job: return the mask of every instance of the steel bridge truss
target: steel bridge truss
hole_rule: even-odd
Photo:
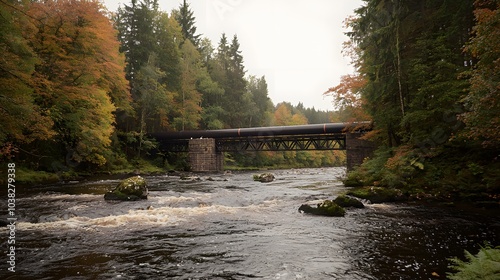
[[[317,150],[346,150],[346,141],[345,134],[338,134],[307,135],[287,136],[267,136],[224,138],[216,139],[216,148],[218,152],[231,152],[254,151],[294,151]],[[173,141],[167,141],[162,143],[162,149],[171,152],[188,152],[188,140],[175,140]]]

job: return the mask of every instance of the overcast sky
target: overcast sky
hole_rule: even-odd
[[[190,6],[196,18],[197,31],[204,37],[209,37],[215,49],[223,32],[230,39],[236,34],[239,40],[247,75],[265,76],[268,83],[270,97],[275,104],[286,101],[296,105],[301,102],[307,107],[314,107],[321,110],[334,110],[331,97],[324,97],[323,93],[330,87],[337,85],[341,76],[352,72],[348,58],[341,56],[342,44],[348,38],[344,35],[343,20],[353,14],[355,9],[361,6],[363,0],[200,0],[189,0]],[[168,12],[180,6],[183,0],[159,0],[161,10]],[[131,0],[101,0],[110,11],[115,11],[120,3],[128,4]]]

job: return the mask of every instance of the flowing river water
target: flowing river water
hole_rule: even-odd
[[[201,180],[182,180],[177,176],[145,176],[150,192],[148,200],[129,202],[104,202],[103,195],[120,181],[108,179],[25,188],[18,187],[16,195],[16,214],[18,218],[16,234],[16,273],[9,272],[2,260],[0,279],[445,279],[451,257],[464,255],[464,248],[474,253],[486,241],[500,246],[500,221],[498,213],[485,211],[477,212],[410,204],[367,204],[364,209],[349,209],[344,218],[315,216],[299,213],[297,209],[302,203],[316,204],[325,199],[330,199],[347,190],[337,178],[345,174],[345,168],[275,170],[276,180],[270,183],[254,182],[251,176],[256,172],[236,172],[232,174],[197,175]],[[3,255],[1,259],[6,259],[7,238],[1,238]],[[1,209],[8,209],[5,200],[0,203]],[[2,234],[7,237],[8,233],[5,229]]]

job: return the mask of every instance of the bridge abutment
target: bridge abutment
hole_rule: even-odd
[[[211,138],[203,138],[199,139],[189,139],[189,150],[188,157],[191,171],[196,172],[218,172],[223,170],[223,162],[224,160],[223,153],[217,151],[216,146],[215,139]]]
[[[355,166],[358,166],[362,164],[365,158],[372,156],[376,146],[373,142],[361,139],[360,138],[364,134],[360,133],[352,133],[348,132],[346,135],[346,152],[347,170],[349,171],[353,170]]]

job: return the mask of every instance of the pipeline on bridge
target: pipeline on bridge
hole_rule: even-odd
[[[327,134],[342,133],[352,128],[356,130],[368,128],[371,124],[371,122],[358,122],[354,123],[336,123],[314,124],[303,125],[285,126],[258,127],[252,128],[225,129],[213,130],[198,130],[175,132],[162,132],[150,134],[152,136],[157,139],[166,140],[174,140],[200,138],[213,138],[217,139],[226,138],[253,137],[283,136],[286,135],[296,135]]]

